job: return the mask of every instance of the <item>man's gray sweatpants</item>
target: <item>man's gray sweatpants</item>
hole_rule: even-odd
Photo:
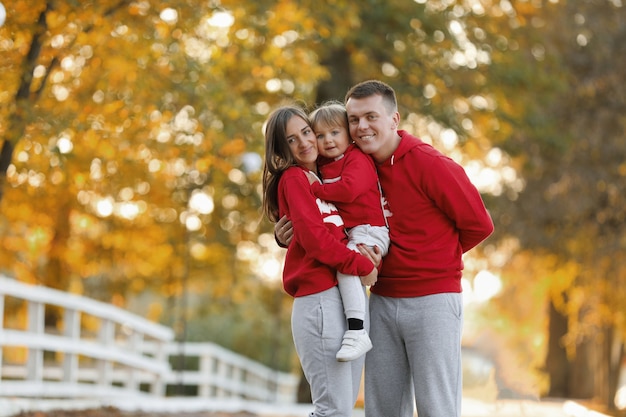
[[[419,417],[459,417],[461,413],[462,387],[461,338],[463,315],[462,293],[443,293],[420,297],[402,298],[383,297],[375,294],[370,294],[370,336],[374,348],[366,354],[365,377],[365,417],[412,417],[416,405]]]
[[[335,355],[340,348],[343,336],[346,330],[346,323],[341,298],[337,286],[323,292],[294,299],[291,321],[294,342],[305,376],[311,387],[312,400],[315,407],[313,417],[351,417],[358,394],[364,362],[364,357],[348,362],[338,362]],[[366,321],[366,330],[370,324]],[[362,296],[366,297],[365,291]]]

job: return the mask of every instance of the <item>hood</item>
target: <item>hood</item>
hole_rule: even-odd
[[[413,136],[404,130],[398,130],[397,132],[401,139],[396,149],[391,156],[380,165],[385,166],[389,166],[394,165],[395,162],[400,159],[411,150],[423,144],[423,142],[417,138]]]

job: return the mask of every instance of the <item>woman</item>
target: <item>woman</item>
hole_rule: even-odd
[[[287,251],[283,274],[283,287],[294,299],[291,322],[294,342],[305,376],[311,387],[311,394],[315,409],[311,416],[350,417],[358,394],[364,358],[349,362],[338,362],[335,356],[340,347],[346,327],[341,298],[337,287],[336,270],[346,274],[362,276],[363,285],[373,285],[377,277],[377,270],[370,259],[347,248],[347,239],[341,218],[334,206],[316,198],[311,191],[306,172],[316,172],[316,162],[318,155],[316,139],[305,112],[297,106],[285,106],[277,109],[268,118],[265,134],[265,162],[263,176],[263,210],[269,220],[275,222],[285,215],[294,226],[294,234]]]

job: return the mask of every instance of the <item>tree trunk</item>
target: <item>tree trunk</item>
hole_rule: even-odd
[[[332,51],[329,57],[322,60],[322,64],[328,68],[330,74],[330,78],[319,83],[316,96],[316,104],[318,105],[329,100],[337,100],[343,103],[345,94],[354,83],[352,76],[352,69],[349,52],[345,47],[341,47]]]
[[[0,201],[2,200],[5,184],[6,186],[7,171],[12,159],[13,152],[14,146],[10,140],[6,139],[3,143],[0,152]]]
[[[570,371],[571,377],[569,381],[568,397],[575,399],[584,399],[589,400],[594,399],[595,389],[597,383],[596,379],[602,371],[598,367],[599,362],[598,357],[598,347],[594,342],[592,337],[585,337],[581,342],[576,345],[576,351],[575,356],[570,364]]]
[[[615,396],[619,387],[620,374],[622,370],[624,362],[624,343],[620,332],[614,329],[610,329],[610,338],[611,342],[609,358],[609,384],[608,389],[607,408],[612,412],[616,413]],[[626,410],[624,410],[624,414],[626,414]]]
[[[38,62],[42,47],[48,28],[46,21],[46,14],[49,6],[40,14],[37,23],[37,28],[34,33],[26,58],[22,64],[21,77],[20,84],[15,96],[15,109],[10,117],[7,118],[8,121],[6,131],[6,135],[0,153],[0,200],[1,202],[6,184],[7,170],[11,162],[15,145],[24,134],[26,127],[26,116],[28,113],[27,108],[31,107],[33,97],[37,95],[43,88],[45,82],[42,82],[38,90],[35,94],[31,93],[31,87],[34,70]],[[49,67],[46,75],[51,71]]]
[[[547,396],[557,398],[569,398],[569,393],[568,381],[569,379],[569,362],[565,348],[562,341],[568,330],[568,319],[557,310],[552,300],[549,306],[549,332],[548,349],[545,367],[549,377],[550,385]]]
[[[586,335],[577,343],[574,358],[568,359],[562,340],[568,331],[568,319],[556,309],[555,305],[551,301],[549,312],[549,341],[545,367],[550,379],[549,397],[592,400],[601,407],[612,412],[616,412],[614,401],[624,357],[624,344],[619,332],[613,328],[598,329],[595,333]],[[579,321],[585,321],[582,316]]]

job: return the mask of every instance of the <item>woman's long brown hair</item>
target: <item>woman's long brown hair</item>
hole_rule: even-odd
[[[275,222],[279,220],[278,199],[278,185],[281,175],[287,168],[296,164],[295,160],[289,148],[286,138],[286,127],[289,120],[295,116],[299,117],[310,124],[309,120],[305,111],[301,108],[295,105],[286,105],[278,108],[271,113],[266,123],[265,132],[265,158],[263,172],[263,213],[270,221]]]

